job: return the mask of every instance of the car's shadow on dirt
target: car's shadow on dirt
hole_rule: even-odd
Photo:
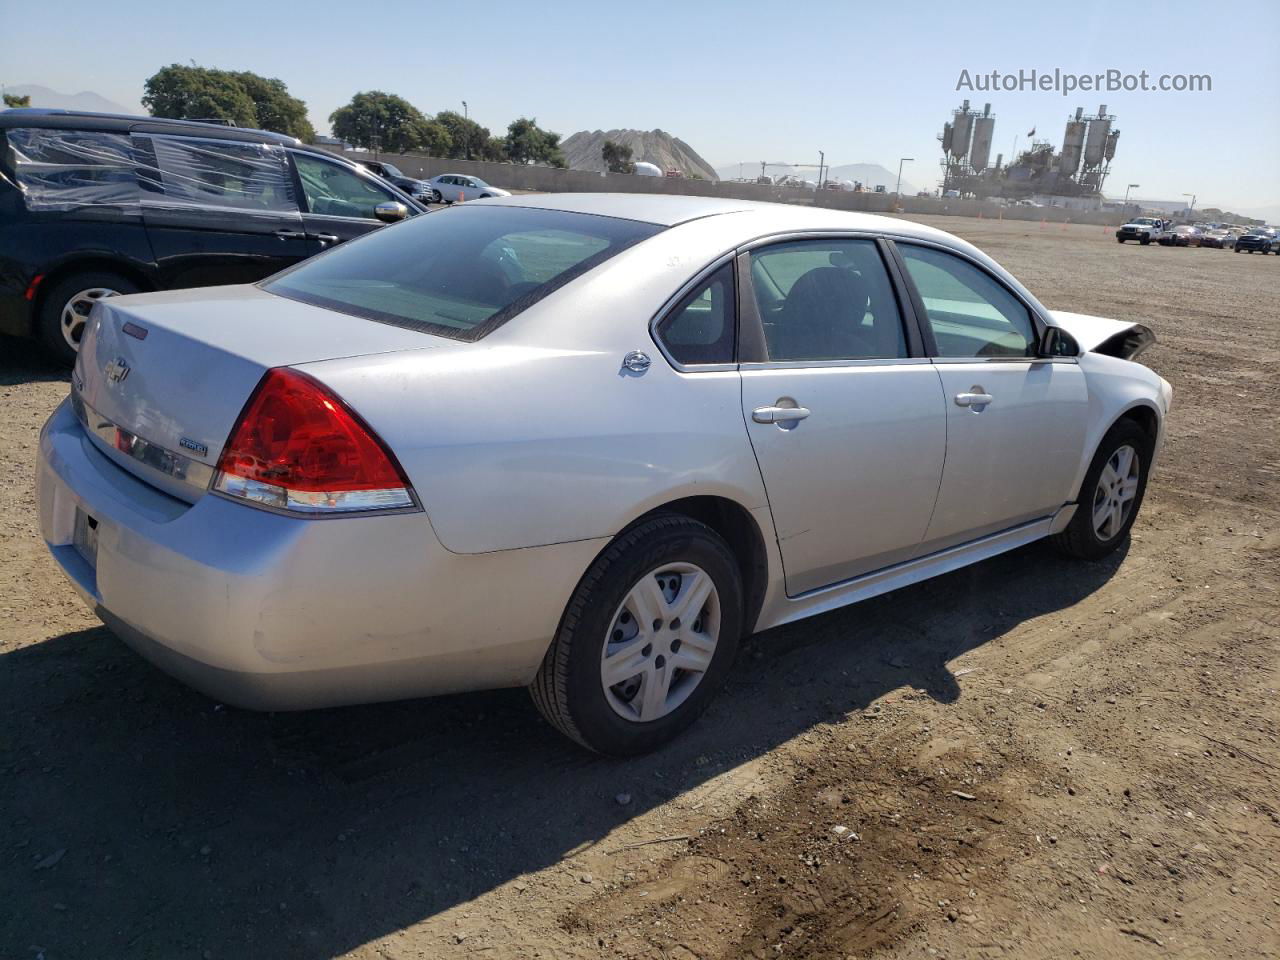
[[[69,381],[71,370],[56,362],[39,344],[29,340],[0,335],[0,386],[5,386],[46,381]]]
[[[300,714],[263,715],[222,708],[160,675],[99,627],[0,654],[0,864],[0,955],[20,957],[33,945],[51,957],[330,957],[383,937],[600,841],[615,827],[823,722],[866,707],[889,691],[910,686],[948,703],[964,695],[947,662],[976,646],[995,642],[1021,622],[1067,607],[1096,590],[1114,573],[1122,553],[1096,565],[1066,562],[1044,546],[1034,546],[918,586],[758,636],[746,644],[726,690],[692,731],[657,754],[624,762],[587,755],[542,723],[523,690]]]

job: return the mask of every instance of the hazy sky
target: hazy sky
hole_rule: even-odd
[[[0,38],[0,84],[36,83],[68,94],[88,89],[126,105],[137,105],[144,79],[166,63],[189,62],[280,77],[307,104],[317,129],[356,91],[378,89],[401,94],[427,113],[469,105],[473,117],[497,133],[520,114],[560,132],[612,127],[661,128],[685,140],[715,166],[747,161],[815,162],[820,148],[830,163],[875,162],[895,170],[899,156],[915,157],[903,176],[921,187],[936,187],[940,149],[935,137],[959,100],[990,101],[997,119],[993,154],[1024,146],[1030,129],[1060,145],[1064,121],[1077,105],[1092,113],[1104,101],[1122,133],[1106,192],[1118,196],[1126,183],[1139,183],[1134,196],[1169,200],[1194,191],[1198,203],[1242,209],[1280,205],[1280,88],[1276,51],[1280,49],[1280,3],[1122,2],[948,4],[917,1],[907,4],[736,2],[571,2],[456,4],[314,0],[291,2],[156,3],[155,1],[6,3]],[[1212,76],[1212,92],[975,92],[955,90],[962,68],[973,74],[1058,69],[1083,75],[1107,70]]]

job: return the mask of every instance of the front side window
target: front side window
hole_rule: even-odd
[[[368,178],[362,177],[340,165],[304,153],[293,153],[294,158],[309,212],[318,215],[368,219],[375,219],[375,208],[380,203],[397,200],[395,196]]]
[[[155,135],[134,137],[136,149],[147,158],[141,165],[139,173],[143,202],[148,205],[229,209],[245,213],[296,212],[298,208],[284,150],[277,145]]]
[[[683,365],[730,363],[734,361],[736,333],[736,297],[732,264],[727,264],[714,272],[711,277],[688,295],[662,321],[655,332],[673,359]]]
[[[885,266],[875,241],[868,239],[834,238],[784,242],[756,250],[751,254],[751,275],[769,361],[873,359],[902,358],[908,356],[900,313]]]
[[[1029,310],[1022,302],[984,271],[957,256],[932,248],[899,242],[898,248],[923,303],[939,356],[954,358],[1034,357],[1036,340]]]
[[[476,340],[589,269],[663,229],[656,225],[601,216],[538,209],[465,205],[413,219],[350,242],[264,282],[263,288],[272,293],[371,320],[456,339]]]

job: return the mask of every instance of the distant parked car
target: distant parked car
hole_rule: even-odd
[[[1164,221],[1158,218],[1148,217],[1137,217],[1118,228],[1116,232],[1117,241],[1121,243],[1131,240],[1136,241],[1143,245],[1147,245],[1153,241],[1159,241],[1166,231]]]
[[[1157,241],[1162,245],[1180,247],[1202,246],[1203,232],[1192,225],[1180,225],[1161,235]]]
[[[425,202],[431,199],[431,188],[427,181],[407,176],[395,166],[387,162],[363,160],[361,166],[419,200]]]
[[[0,333],[36,338],[68,367],[74,362],[91,308],[101,299],[145,291],[256,282],[316,253],[426,209],[409,195],[345,159],[279,134],[207,123],[27,108],[0,111]]]
[[[493,197],[506,197],[511,195],[508,191],[492,186],[477,177],[452,174],[438,175],[427,182],[430,188],[432,201],[450,203],[460,200],[470,200]]]
[[[1207,247],[1212,247],[1220,249],[1226,249],[1234,244],[1235,236],[1231,231],[1224,229],[1213,229],[1204,233],[1201,239],[1201,245]]]
[[[1265,227],[1250,228],[1251,229],[1236,239],[1234,247],[1235,252],[1246,252],[1250,253],[1259,252],[1264,254],[1273,249],[1280,253],[1280,247],[1276,247],[1277,233],[1276,229]]]

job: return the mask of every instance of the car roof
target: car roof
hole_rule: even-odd
[[[790,230],[844,230],[946,240],[955,245],[956,238],[932,227],[899,218],[859,212],[835,210],[804,205],[693,196],[617,193],[562,193],[558,194],[533,194],[471,201],[479,204],[537,208],[629,219],[669,227],[712,216],[732,215],[757,222],[748,229],[758,229],[761,234]]]
[[[130,132],[179,134],[183,133],[211,138],[281,144],[294,146],[302,143],[295,137],[264,130],[226,126],[218,123],[120,114],[99,113],[46,108],[14,108],[0,111],[0,130],[16,128],[67,129],[126,133]]]

